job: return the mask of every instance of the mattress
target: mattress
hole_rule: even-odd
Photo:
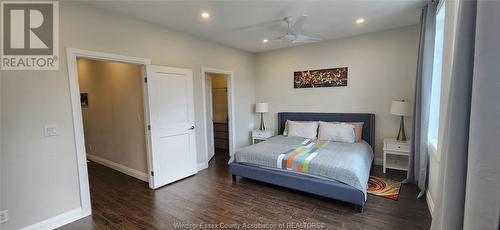
[[[368,182],[370,170],[373,158],[373,152],[371,146],[367,143],[363,141],[359,143],[346,143],[326,141],[315,142],[299,137],[286,137],[282,135],[278,135],[260,143],[242,148],[236,151],[231,161],[254,166],[303,174],[338,181],[351,186],[363,192],[366,200]],[[298,152],[304,153],[302,155],[294,153]]]

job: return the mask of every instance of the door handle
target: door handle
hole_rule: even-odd
[[[194,130],[195,128],[195,126],[191,126],[188,130]]]

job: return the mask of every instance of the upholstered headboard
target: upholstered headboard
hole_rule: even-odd
[[[364,122],[362,133],[362,139],[366,141],[374,150],[375,144],[375,114],[361,113],[318,113],[296,112],[279,112],[278,115],[278,130],[279,134],[283,134],[285,124],[287,120],[298,121],[326,121],[330,122],[334,121],[343,122]]]

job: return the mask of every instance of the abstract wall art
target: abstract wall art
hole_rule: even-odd
[[[346,67],[340,67],[342,68],[337,68],[314,70],[300,71],[294,72],[294,88],[306,88],[329,87],[334,87],[347,86],[348,68]]]

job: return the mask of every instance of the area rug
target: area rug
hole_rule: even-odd
[[[372,176],[370,176],[368,184],[368,188],[367,192],[370,194],[383,197],[389,199],[397,201],[399,199],[399,195],[401,187],[401,182],[395,181],[389,179]]]

